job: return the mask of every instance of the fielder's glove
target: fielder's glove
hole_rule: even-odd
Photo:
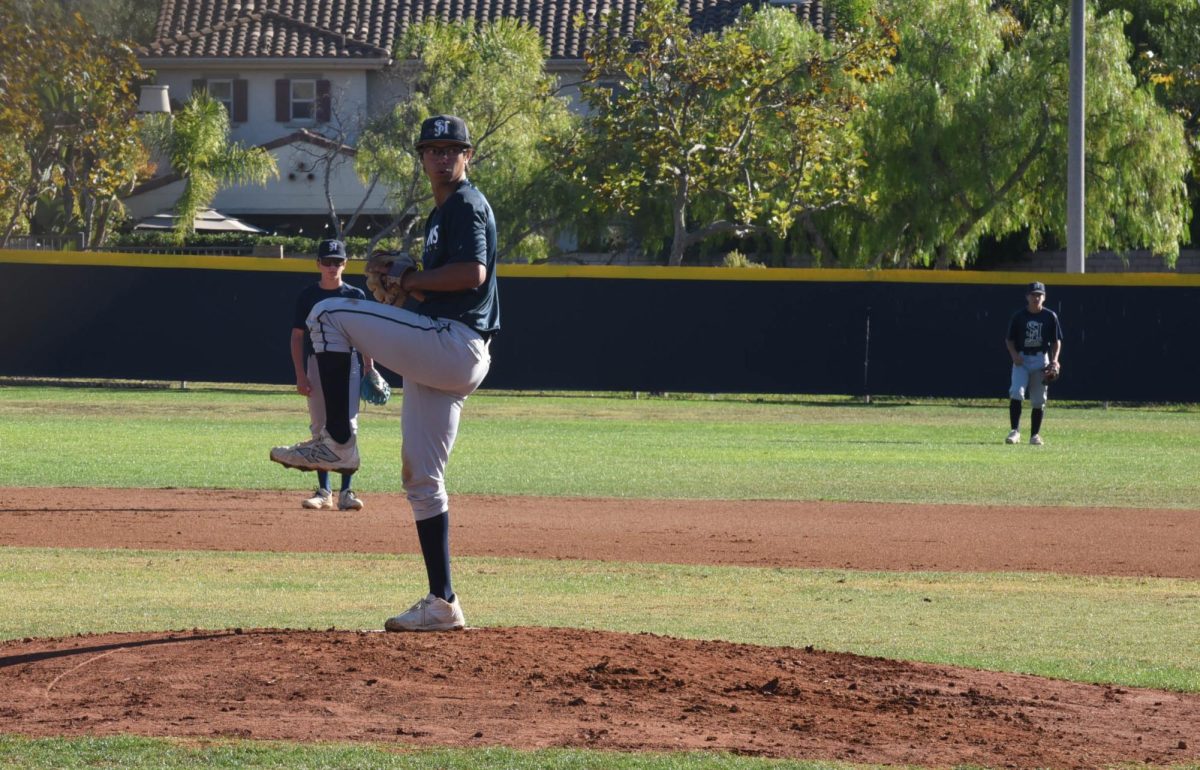
[[[366,402],[377,405],[383,405],[387,403],[390,397],[391,391],[390,385],[382,377],[377,370],[372,369],[363,376],[360,386],[360,396]]]
[[[401,288],[402,277],[407,273],[418,268],[414,259],[406,253],[376,250],[369,256],[365,270],[367,288],[378,302],[402,307],[408,294]]]
[[[1057,381],[1061,375],[1061,367],[1058,363],[1052,362],[1043,369],[1043,378],[1045,383],[1051,383]]]

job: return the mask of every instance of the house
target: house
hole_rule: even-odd
[[[386,191],[377,189],[370,195],[353,170],[354,143],[367,119],[389,108],[405,89],[405,65],[392,59],[395,42],[408,28],[427,19],[488,21],[515,17],[538,31],[545,43],[548,71],[559,78],[567,95],[583,71],[583,53],[602,12],[614,12],[622,30],[632,33],[640,0],[162,0],[154,41],[139,49],[139,58],[178,107],[194,90],[204,90],[226,106],[232,121],[231,139],[265,148],[274,155],[281,177],[265,185],[222,190],[212,204],[220,211],[280,233],[314,235],[329,231],[329,199],[343,216],[361,207],[364,224],[355,234],[366,234],[389,214]],[[175,203],[182,181],[168,170],[138,188],[125,202],[131,215],[141,219]],[[761,0],[682,0],[699,29],[717,29],[729,24],[746,4]],[[769,0],[786,4],[820,29],[831,22],[820,0]],[[580,14],[586,21],[582,28],[575,24]]]

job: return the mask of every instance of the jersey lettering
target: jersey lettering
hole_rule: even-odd
[[[1042,322],[1034,320],[1030,320],[1026,322],[1024,348],[1039,348],[1043,345],[1042,338],[1042,332],[1043,326]]]
[[[439,224],[436,224],[431,227],[429,232],[426,237],[425,246],[427,253],[437,247],[439,239]]]

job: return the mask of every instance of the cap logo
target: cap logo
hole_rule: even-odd
[[[434,127],[434,137],[441,137],[447,134],[449,130],[448,120],[443,119],[435,120]]]

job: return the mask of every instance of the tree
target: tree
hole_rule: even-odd
[[[419,159],[413,149],[422,120],[436,113],[457,114],[467,122],[476,151],[469,175],[485,192],[497,215],[502,259],[530,260],[545,257],[566,201],[557,192],[552,140],[568,132],[573,121],[565,99],[556,96],[556,80],[545,72],[543,42],[536,31],[513,20],[503,19],[483,24],[427,21],[412,28],[397,44],[396,60],[409,63],[413,73],[410,90],[394,109],[373,121],[358,142],[358,172],[367,185],[386,184],[395,216],[389,226],[375,236],[374,242],[389,236],[408,238],[419,212],[431,199]]]
[[[6,214],[0,241],[5,244],[23,222],[50,221],[53,229],[62,232],[81,230],[89,246],[99,244],[120,208],[117,197],[131,189],[146,158],[138,137],[134,84],[144,76],[130,48],[98,38],[81,16],[75,15],[48,31],[24,22],[14,6],[8,1],[0,3],[0,27],[6,44],[0,50],[0,145],[0,207]],[[45,216],[50,209],[58,213],[52,218]]]
[[[587,58],[589,73],[582,97],[592,110],[578,155],[577,174],[604,210],[631,217],[651,216],[670,245],[668,264],[681,265],[687,249],[710,239],[773,232],[783,237],[799,218],[850,203],[857,195],[861,162],[849,118],[863,106],[858,87],[882,75],[890,42],[881,28],[866,27],[857,38],[844,33],[828,40],[784,8],[747,12],[721,33],[698,33],[691,28],[689,18],[673,0],[647,0],[631,38],[621,33],[617,17],[607,17],[589,46]]]
[[[1110,4],[1122,7],[1129,5],[1129,29],[1137,55],[1133,64],[1142,81],[1149,83],[1160,103],[1181,118],[1188,142],[1192,165],[1188,176],[1189,196],[1194,217],[1200,210],[1200,4],[1189,0],[1109,0]],[[1200,235],[1193,219],[1193,240]]]
[[[111,41],[145,42],[151,39],[161,2],[157,0],[6,0],[19,20],[34,27],[50,29],[68,22],[77,14],[83,17],[98,36]]]
[[[343,222],[344,213],[339,211],[333,188],[334,182],[338,175],[346,171],[354,172],[352,138],[364,129],[364,117],[346,110],[340,93],[331,93],[329,99],[329,110],[331,119],[312,132],[328,141],[300,141],[293,144],[293,148],[296,153],[308,158],[308,167],[315,170],[320,176],[323,194],[327,208],[332,237],[343,240],[346,233],[353,232],[362,213],[379,183],[379,175],[374,175],[365,193],[347,219]]]
[[[873,86],[862,134],[870,165],[864,175],[869,192],[861,206],[824,221],[843,263],[902,266],[931,263],[943,268],[973,261],[981,238],[1026,233],[1031,249],[1047,238],[1059,239],[1066,229],[1066,150],[1069,20],[1060,9],[1032,12],[1027,22],[1005,8],[977,3],[917,0],[894,5],[900,41],[894,76]],[[1173,262],[1189,218],[1183,183],[1188,158],[1180,121],[1157,105],[1147,89],[1139,87],[1129,67],[1130,49],[1122,29],[1121,14],[1088,19],[1086,237],[1088,250],[1149,248]]]
[[[184,188],[175,206],[177,233],[181,239],[194,230],[194,215],[209,205],[222,187],[246,184],[262,184],[279,174],[272,155],[262,149],[229,142],[229,116],[224,106],[204,92],[196,92],[176,115],[148,115],[146,126],[148,143],[164,155],[174,170],[184,180]]]

